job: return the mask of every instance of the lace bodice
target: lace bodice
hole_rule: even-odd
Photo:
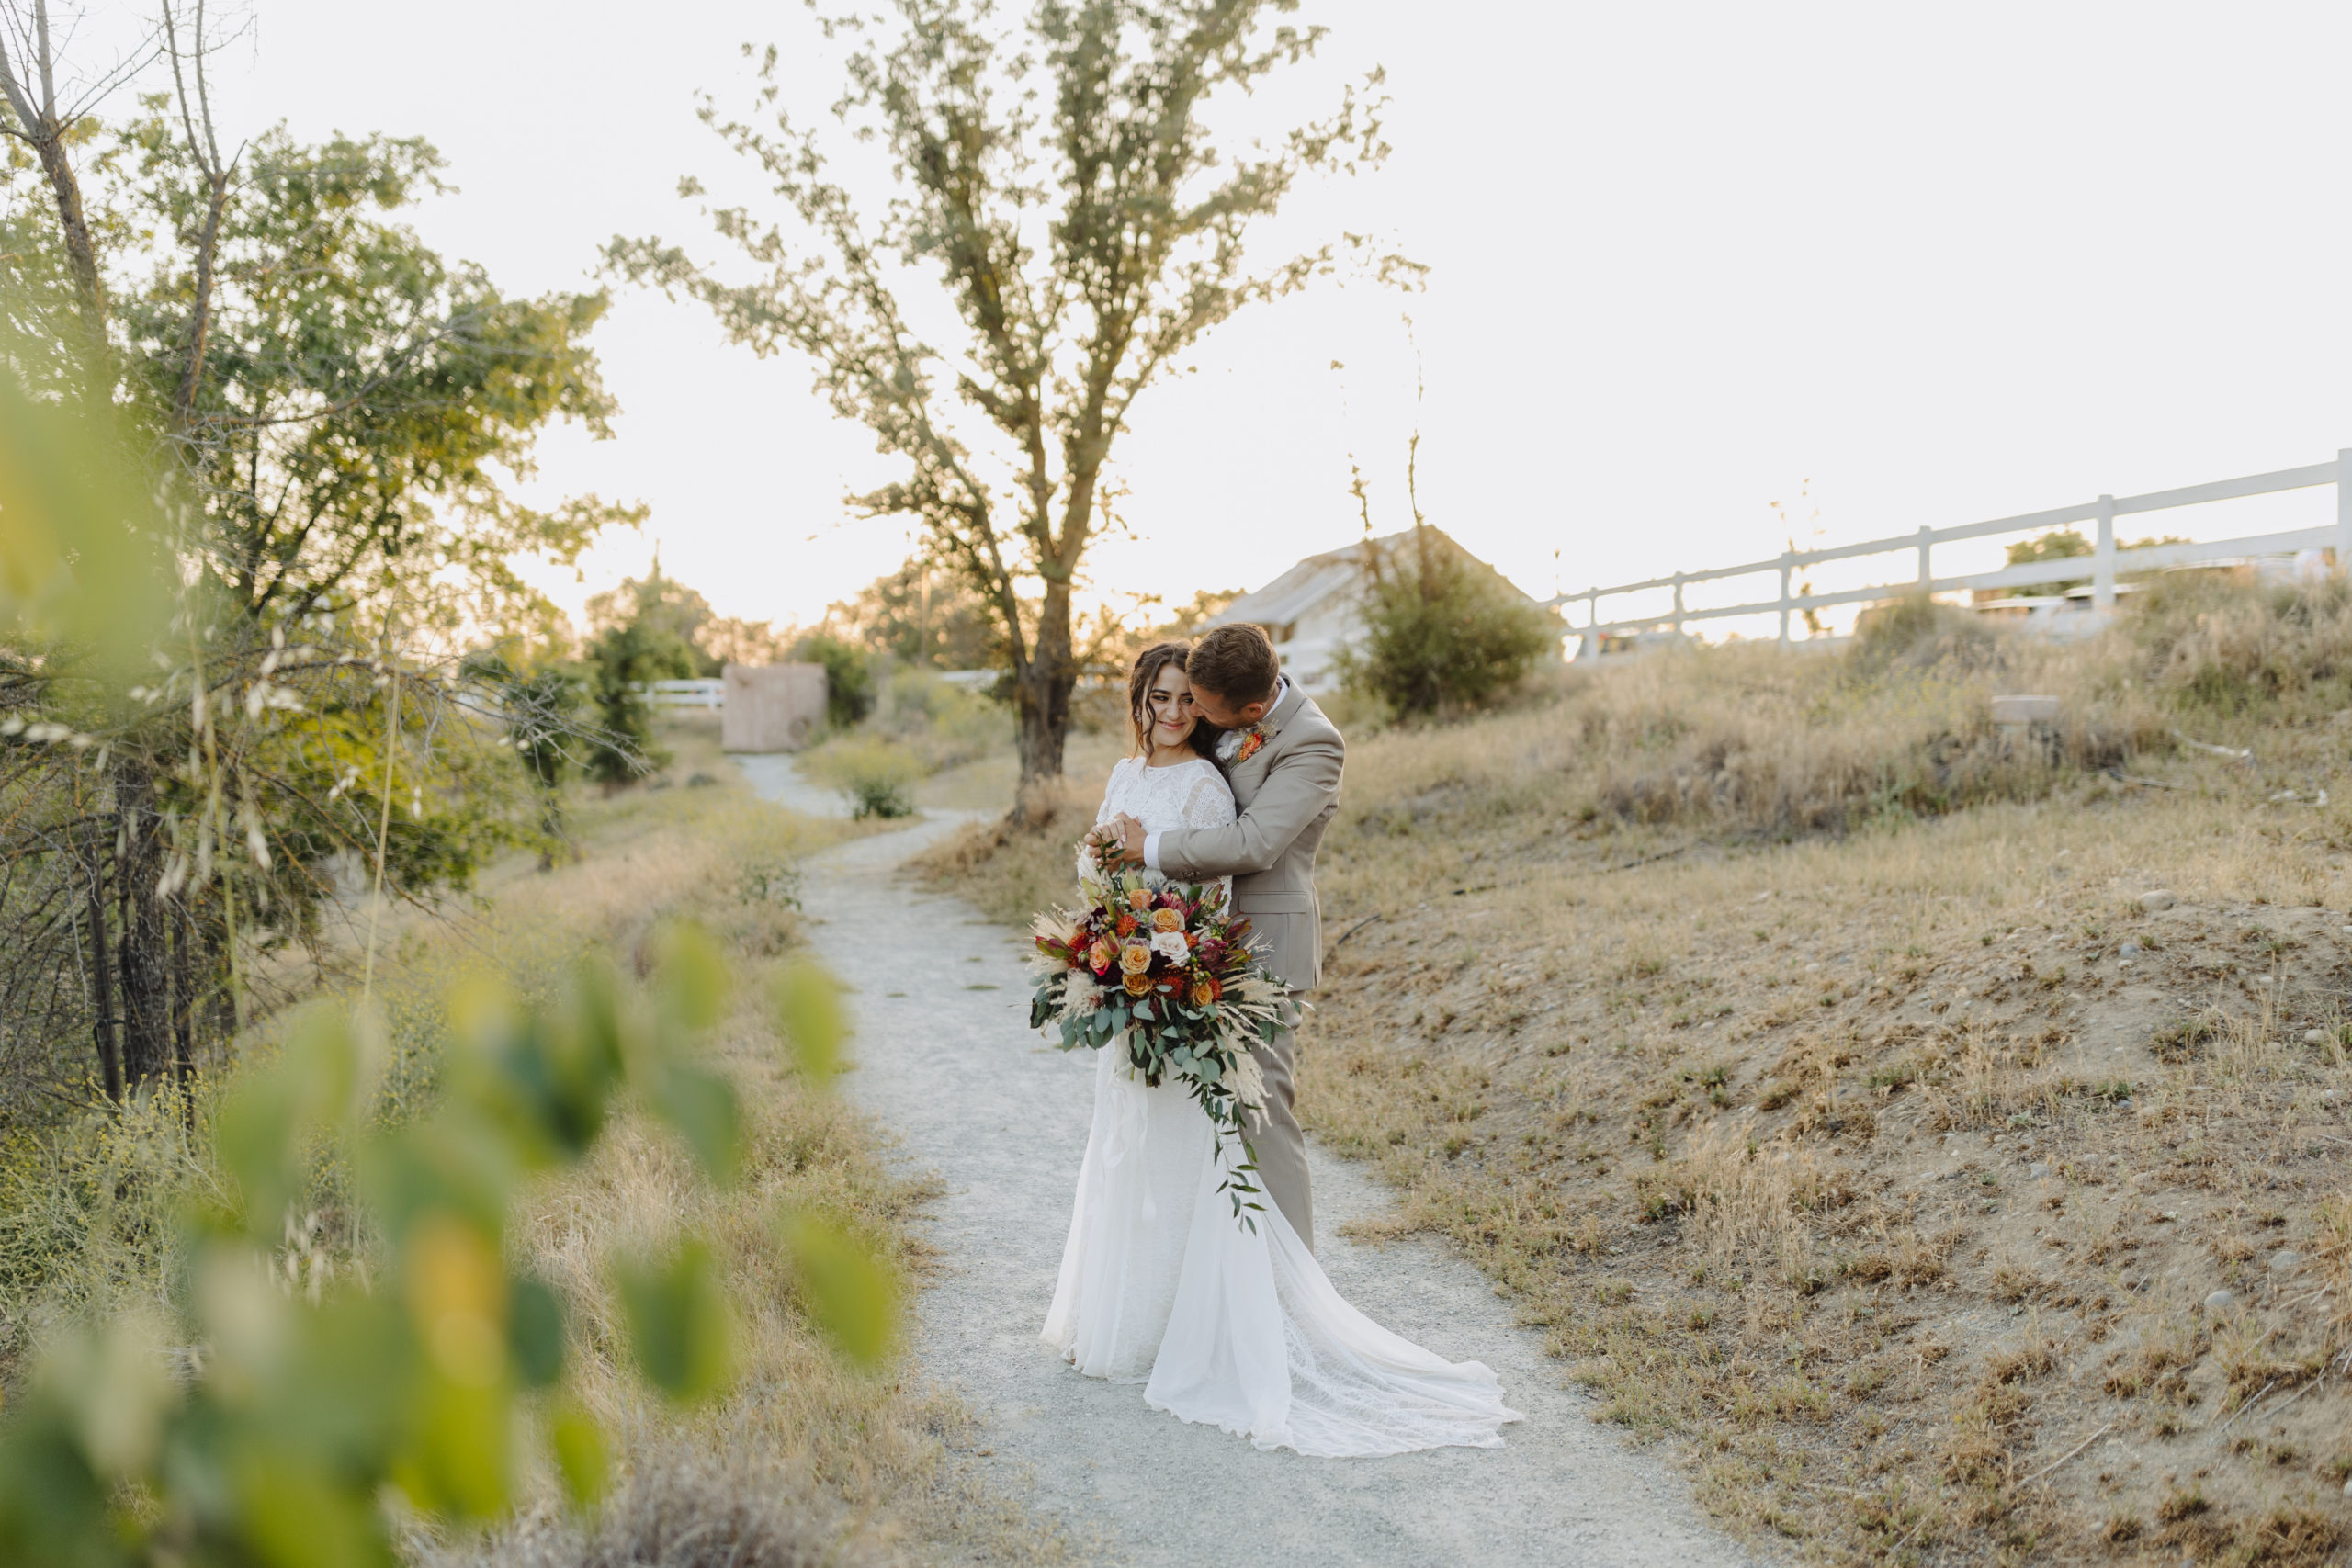
[[[1223,826],[1236,821],[1238,812],[1230,786],[1215,764],[1203,758],[1162,768],[1148,768],[1141,757],[1128,757],[1115,764],[1097,819],[1098,825],[1124,813],[1140,819],[1147,832]]]

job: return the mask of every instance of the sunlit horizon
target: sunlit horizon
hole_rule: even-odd
[[[2187,7],[1981,8],[1963,19],[1849,6],[1656,13],[1487,6],[1430,28],[1421,9],[1388,3],[1305,9],[1333,30],[1317,62],[1274,82],[1251,111],[1305,119],[1374,65],[1386,69],[1393,160],[1375,176],[1305,190],[1266,238],[1266,255],[1355,231],[1379,234],[1431,268],[1423,294],[1328,285],[1248,312],[1206,341],[1194,369],[1148,393],[1114,459],[1127,530],[1093,551],[1090,581],[1111,596],[1259,587],[1294,562],[1359,536],[1350,457],[1370,478],[1375,527],[1405,525],[1405,442],[1419,422],[1420,509],[1537,597],[1832,543],[2324,460],[2352,437],[2352,398],[2330,371],[2351,319],[2335,276],[2346,223],[2324,192],[2350,128],[2331,72],[2352,22],[2315,5],[2232,17],[2226,32]],[[698,88],[742,103],[744,39],[780,43],[801,115],[822,115],[839,70],[805,15],[729,3],[624,33],[617,8],[426,1],[393,33],[366,14],[263,5],[218,77],[230,124],[424,135],[446,153],[455,191],[415,214],[422,233],[517,293],[593,286],[597,246],[616,233],[657,234],[713,254],[674,182],[690,173],[723,189],[745,174],[693,116]],[[699,310],[619,286],[595,343],[623,412],[608,443],[560,430],[544,443],[537,499],[590,491],[651,506],[645,529],[607,538],[571,573],[540,574],[568,612],[660,558],[725,615],[805,625],[910,554],[903,524],[851,519],[841,502],[893,468],[811,394],[807,367],[731,347]]]

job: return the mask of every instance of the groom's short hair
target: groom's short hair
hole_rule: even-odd
[[[1243,705],[1271,699],[1280,678],[1280,662],[1272,640],[1261,626],[1237,623],[1217,627],[1204,634],[1193,649],[1186,664],[1187,677],[1193,685],[1204,688],[1229,704]]]

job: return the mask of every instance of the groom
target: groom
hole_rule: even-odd
[[[1192,883],[1231,874],[1236,908],[1250,919],[1260,958],[1295,999],[1318,984],[1321,954],[1320,915],[1314,877],[1317,849],[1337,806],[1344,756],[1344,739],[1317,705],[1282,676],[1275,649],[1261,627],[1238,624],[1210,630],[1193,649],[1185,669],[1199,716],[1227,731],[1216,747],[1241,814],[1231,826],[1146,833],[1133,817],[1117,818],[1125,860]],[[1304,1139],[1294,1111],[1295,1035],[1288,1028],[1254,1050],[1267,1089],[1266,1123],[1250,1138],[1261,1182],[1309,1250],[1313,1247],[1312,1201]]]

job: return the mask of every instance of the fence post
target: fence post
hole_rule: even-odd
[[[1780,563],[1779,614],[1779,646],[1784,649],[1789,646],[1791,638],[1791,589],[1793,558],[1793,551],[1784,551]]]
[[[2112,609],[2115,602],[2115,550],[2114,529],[2115,502],[2111,494],[2098,496],[2094,558],[2093,604],[2096,610]]]
[[[1932,592],[1932,579],[1930,562],[1931,539],[1932,530],[1928,525],[1921,525],[1917,531],[1917,581],[1920,592],[1924,596]]]
[[[1671,626],[1673,636],[1679,640],[1682,635],[1682,619],[1684,613],[1684,574],[1679,570],[1673,578],[1673,617]]]
[[[2352,573],[2352,449],[2339,449],[2337,463],[2337,517],[2335,556],[2335,568],[2338,572]]]

